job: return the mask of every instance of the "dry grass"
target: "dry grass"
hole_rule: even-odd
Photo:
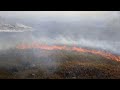
[[[10,72],[9,70],[5,69],[1,69],[0,72],[0,79],[35,79],[120,79],[120,62],[109,60],[105,58],[101,57],[100,56],[87,53],[80,53],[64,51],[58,51],[54,53],[52,53],[49,57],[56,63],[52,63],[51,65],[46,64],[44,65],[42,64],[47,62],[47,61],[46,57],[42,57],[42,59],[40,58],[37,58],[36,60],[36,64],[40,65],[33,68],[29,68],[25,69],[24,66],[19,67],[15,67],[11,70],[15,72]],[[39,59],[42,61],[41,62],[37,62],[39,61]],[[26,66],[28,64],[25,64],[25,68]],[[43,61],[41,60],[44,60],[44,63]],[[38,59],[38,61],[37,60]]]

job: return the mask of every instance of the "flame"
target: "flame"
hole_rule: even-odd
[[[108,59],[119,61],[120,61],[120,56],[113,55],[113,54],[101,51],[97,50],[91,50],[83,48],[75,47],[77,46],[71,47],[63,46],[51,45],[47,45],[36,43],[32,43],[31,45],[29,44],[21,44],[16,46],[17,49],[29,49],[34,48],[38,49],[51,50],[72,50],[73,51],[86,53],[90,53],[94,54],[99,55]]]

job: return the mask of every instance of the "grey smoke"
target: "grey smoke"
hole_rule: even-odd
[[[72,13],[73,15],[67,17],[68,14],[66,14],[62,15],[61,13],[57,12],[59,14],[56,14],[52,12],[47,12],[47,14],[39,14],[43,12],[41,12],[35,16],[34,18],[35,14],[33,14],[27,18],[26,14],[27,15],[33,12],[29,12],[28,14],[24,12],[24,15],[17,13],[16,16],[14,15],[10,17],[9,15],[9,17],[4,13],[0,15],[6,15],[6,17],[10,20],[14,19],[15,21],[28,24],[28,26],[32,26],[35,30],[32,32],[14,33],[0,33],[0,49],[2,49],[8,47],[8,48],[13,47],[18,44],[26,42],[29,43],[35,42],[51,44],[58,44],[73,45],[77,45],[81,47],[85,47],[101,49],[115,53],[120,54],[120,49],[119,51],[120,45],[120,12],[118,11],[109,11],[97,12],[97,11],[94,13],[99,13],[92,16],[86,15],[85,16],[78,12],[74,14]],[[21,16],[19,20],[18,16]],[[54,14],[49,14],[52,13]]]

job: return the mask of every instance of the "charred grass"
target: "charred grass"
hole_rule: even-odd
[[[34,67],[30,67],[26,68],[27,63],[25,65],[20,67],[16,66],[10,66],[12,67],[11,69],[7,69],[1,68],[0,71],[0,79],[120,79],[120,62],[115,61],[107,59],[97,55],[95,55],[88,53],[81,53],[66,51],[55,51],[57,52],[53,53],[49,56],[55,63],[54,63],[50,65],[42,65],[42,61],[41,64],[37,62],[38,66]],[[44,57],[41,58],[44,60],[46,60],[46,58]],[[41,59],[40,57],[39,59]]]

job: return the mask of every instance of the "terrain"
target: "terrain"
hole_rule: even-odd
[[[108,59],[99,55],[97,55],[90,53],[84,52],[80,52],[65,50],[54,50],[48,51],[50,50],[34,49],[26,49],[22,50],[16,49],[9,49],[11,50],[3,51],[0,54],[0,79],[119,79],[120,77],[120,62],[118,61]]]

